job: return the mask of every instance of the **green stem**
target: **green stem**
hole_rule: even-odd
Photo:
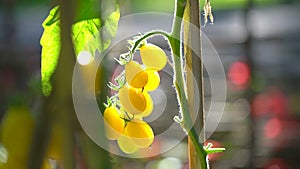
[[[161,35],[167,38],[169,38],[170,35],[166,32],[159,30],[155,30],[157,31],[153,31],[146,33],[140,38],[135,42],[133,46],[130,50],[131,53],[134,53],[141,43],[142,41],[153,36],[157,35]]]
[[[170,44],[173,51],[173,58],[175,78],[174,79],[174,84],[175,84],[178,101],[180,104],[180,111],[182,115],[182,122],[181,120],[182,125],[187,132],[188,130],[188,135],[189,135],[195,147],[200,160],[201,168],[203,169],[207,169],[208,167],[206,156],[207,156],[206,152],[203,147],[203,144],[199,142],[199,137],[194,128],[192,119],[191,118],[188,105],[188,102],[184,88],[184,82],[182,68],[182,57],[179,58],[175,56],[181,56],[180,51],[180,49],[178,54],[174,49],[176,49],[174,45],[176,43],[172,43],[170,40]]]
[[[207,158],[207,154],[203,147],[203,144],[201,143],[199,143],[199,137],[194,127],[193,127],[189,130],[188,134],[191,139],[193,144],[195,148],[197,153],[200,160],[201,169],[207,169],[209,168]]]
[[[171,47],[172,53],[172,57],[174,65],[173,67],[174,75],[174,80],[173,82],[175,86],[178,101],[180,104],[181,119],[181,123],[182,127],[186,130],[194,145],[200,160],[201,169],[208,169],[207,154],[203,147],[203,144],[199,142],[199,137],[193,125],[193,122],[190,115],[187,97],[185,90],[185,82],[183,72],[182,73],[183,67],[183,57],[181,53],[181,36],[182,28],[181,30],[183,16],[186,5],[186,0],[176,0],[176,8],[173,25],[171,34],[163,31],[152,31],[145,34],[140,38],[136,41],[130,50],[131,53],[134,53],[139,46],[142,41],[152,36],[157,35],[162,35],[167,38]]]
[[[207,161],[206,158],[207,154],[203,147],[203,144],[199,142],[199,137],[193,125],[193,122],[191,118],[189,110],[187,97],[185,91],[185,82],[182,70],[183,69],[183,65],[182,61],[183,59],[181,49],[181,32],[182,20],[186,3],[186,1],[184,0],[177,0],[176,3],[176,9],[174,19],[173,28],[169,40],[173,54],[173,58],[174,68],[173,66],[174,72],[174,84],[176,88],[177,97],[180,104],[180,110],[182,117],[182,125],[187,132],[188,130],[188,135],[189,135],[195,147],[200,160],[201,168],[203,169],[207,169],[208,167]]]
[[[171,46],[173,49],[173,54],[179,54],[174,56],[180,57],[181,45],[180,38],[181,40],[181,32],[182,20],[184,12],[184,10],[186,6],[186,0],[176,0],[175,17],[174,15],[173,24],[171,35],[172,39],[170,42]]]

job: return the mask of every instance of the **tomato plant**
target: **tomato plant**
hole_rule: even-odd
[[[148,95],[147,91],[151,91],[156,89],[159,86],[160,80],[159,74],[156,72],[163,69],[166,65],[168,61],[168,58],[163,50],[159,47],[153,44],[147,43],[147,38],[157,35],[164,36],[168,41],[171,48],[171,57],[173,62],[174,80],[174,84],[181,114],[174,118],[182,127],[191,139],[197,152],[203,169],[208,168],[207,161],[206,163],[207,154],[223,151],[225,149],[219,148],[211,148],[211,146],[204,147],[198,140],[199,137],[193,126],[188,106],[188,100],[185,88],[185,76],[183,64],[183,57],[181,50],[180,39],[182,21],[176,17],[183,18],[184,11],[186,6],[186,0],[178,0],[176,3],[175,17],[172,31],[170,33],[158,30],[149,32],[133,38],[135,40],[130,41],[131,47],[129,48],[129,52],[123,54],[116,60],[125,67],[125,75],[121,74],[114,80],[119,84],[109,83],[110,88],[119,92],[107,100],[108,103],[112,102],[122,108],[124,107],[123,116],[126,122],[124,129],[124,135],[118,140],[118,144],[121,150],[126,153],[132,153],[137,151],[136,147],[148,147],[153,143],[154,134],[151,128],[147,123],[143,121],[143,116],[138,116],[144,114],[146,110],[151,113],[152,109],[147,109],[147,105],[150,105],[150,99],[146,99]],[[205,18],[205,23],[208,21],[207,16],[213,23],[213,17],[209,1],[208,0],[204,6]],[[134,53],[139,50],[143,66],[134,60]],[[129,149],[125,146],[128,144],[132,144],[134,148]],[[146,66],[146,70],[142,68]]]
[[[58,119],[58,123],[62,125],[61,133],[49,133],[50,143],[43,137],[40,145],[33,144],[33,149],[41,152],[38,160],[30,159],[29,165],[34,169],[38,168],[48,153],[53,158],[62,158],[64,168],[70,169],[75,168],[75,162],[74,149],[78,148],[73,135],[76,127],[74,123],[74,108],[72,104],[72,81],[73,67],[77,57],[80,53],[79,61],[88,53],[88,58],[80,62],[87,66],[101,53],[108,49],[111,42],[111,38],[115,36],[120,16],[119,7],[117,1],[99,1],[96,5],[95,1],[81,1],[74,3],[69,0],[65,0],[52,9],[42,25],[44,29],[40,42],[42,46],[41,83],[44,100],[42,112],[44,121],[39,125],[49,129],[53,126],[54,120],[46,121],[52,116]],[[185,61],[181,48],[182,20],[189,0],[176,0],[176,5],[172,30],[168,32],[158,30],[147,32],[135,38],[130,44],[129,51],[116,59],[123,67],[124,73],[113,79],[117,84],[111,82],[107,85],[117,94],[108,97],[106,107],[103,113],[104,129],[108,140],[117,140],[120,150],[126,153],[133,153],[142,148],[150,147],[154,140],[155,135],[151,126],[144,121],[144,117],[148,116],[152,113],[154,105],[149,92],[157,89],[160,84],[160,78],[159,71],[163,70],[168,62],[172,65],[174,74],[173,83],[177,96],[180,114],[174,118],[190,138],[195,147],[203,169],[208,168],[206,158],[208,153],[212,153],[218,151],[203,146],[193,125],[189,110],[185,79],[186,73],[184,69]],[[146,42],[149,37],[161,35],[168,41],[171,51],[170,58],[159,46]],[[204,7],[205,18],[213,19],[210,3],[206,0]],[[138,63],[134,55],[139,50],[142,64]],[[39,139],[40,130],[37,130],[34,135],[34,142]],[[89,140],[88,146],[83,148],[89,149],[93,142]],[[9,152],[12,148],[4,141]],[[94,166],[95,162],[91,161],[89,165]],[[58,144],[60,151],[55,148]],[[83,80],[88,81],[89,77]],[[101,99],[101,103],[106,102]],[[98,154],[104,153],[99,151]]]

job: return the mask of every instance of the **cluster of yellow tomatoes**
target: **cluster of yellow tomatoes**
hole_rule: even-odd
[[[110,100],[103,114],[105,121],[106,137],[111,140],[117,140],[120,149],[125,153],[133,153],[140,149],[150,147],[154,140],[154,134],[150,125],[143,120],[143,117],[149,116],[152,112],[153,108],[153,102],[151,97],[148,92],[157,89],[160,83],[160,77],[158,72],[164,68],[167,62],[167,57],[164,51],[160,47],[146,42],[139,47],[140,54],[143,65],[140,64],[132,59],[132,57],[124,64],[125,68],[125,74],[124,74],[126,81],[118,89],[118,100]]]

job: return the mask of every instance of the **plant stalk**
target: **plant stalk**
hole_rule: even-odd
[[[60,22],[61,32],[61,46],[60,56],[58,62],[57,67],[53,76],[53,92],[49,99],[51,105],[57,109],[51,111],[57,116],[59,126],[60,125],[63,126],[62,129],[63,137],[59,139],[61,139],[62,145],[63,165],[65,169],[76,169],[76,162],[74,154],[75,143],[75,139],[74,135],[75,131],[75,111],[73,106],[72,91],[72,77],[75,61],[75,54],[73,49],[73,45],[70,33],[75,13],[75,6],[79,1],[63,0],[60,4],[61,24]]]
[[[175,85],[179,103],[180,103],[180,109],[182,117],[182,125],[187,132],[188,130],[188,135],[192,142],[197,153],[198,157],[200,161],[200,165],[202,169],[207,169],[208,167],[207,160],[207,156],[206,152],[203,147],[203,144],[199,142],[199,137],[196,131],[192,121],[186,92],[185,91],[185,85],[186,87],[185,81],[182,70],[183,70],[183,58],[181,50],[181,36],[182,28],[181,30],[182,25],[182,21],[184,13],[186,6],[186,1],[182,1],[178,0],[176,3],[176,9],[175,13],[173,27],[171,34],[169,38],[171,47],[173,52],[174,74],[175,78],[174,79],[174,85]],[[203,115],[203,111],[201,111],[199,116]],[[202,88],[201,91],[202,93]]]
[[[134,53],[139,46],[139,45],[143,40],[155,35],[162,35],[168,39],[170,45],[172,50],[173,68],[174,76],[173,81],[175,88],[177,96],[178,101],[180,104],[180,109],[181,117],[180,121],[181,125],[188,135],[194,146],[198,156],[200,163],[201,169],[208,169],[207,154],[203,147],[203,144],[199,140],[199,136],[196,131],[191,117],[187,96],[185,88],[186,85],[183,73],[183,69],[184,67],[183,62],[183,58],[181,48],[181,42],[182,24],[184,12],[186,6],[187,0],[177,0],[176,3],[175,14],[173,22],[172,31],[170,34],[162,31],[152,31],[147,33],[143,36],[137,40],[130,50],[131,53]],[[200,104],[201,108],[203,110],[203,103]],[[199,115],[203,115],[203,111],[201,111]],[[201,87],[201,94],[203,94],[203,90]],[[203,99],[200,100],[203,101]]]
[[[191,116],[194,121],[194,125],[195,131],[199,134],[201,130],[204,131],[204,95],[203,72],[203,68],[201,52],[201,39],[200,14],[200,9],[199,0],[187,0],[187,5],[185,9],[184,16],[184,21],[183,26],[184,32],[183,36],[184,46],[184,54],[186,63],[185,66],[186,77],[187,89],[187,94],[190,112]],[[193,169],[196,168],[200,168],[200,161],[195,147],[190,137],[188,138],[189,154],[189,167]],[[199,103],[199,110],[195,110],[195,96],[197,96],[197,93],[195,93],[195,87],[193,86],[197,86],[200,92],[199,93],[200,102]],[[200,134],[200,140],[202,143],[205,139],[204,134]]]

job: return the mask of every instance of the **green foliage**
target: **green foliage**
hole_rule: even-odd
[[[84,21],[82,20],[87,20],[95,18],[99,18],[101,9],[101,6],[99,4],[99,0],[79,0],[77,6],[75,17],[75,22]]]
[[[101,25],[100,20],[97,18],[94,19],[85,20],[75,23],[72,27],[72,37],[74,45],[75,54],[78,55],[79,52],[83,50],[89,50],[85,48],[91,47],[90,51],[93,53],[94,53],[96,49],[100,47],[100,40],[98,35],[97,35]],[[95,38],[95,42],[94,40]]]
[[[45,20],[43,23],[44,32],[41,38],[40,43],[42,47],[41,62],[41,74],[42,82],[41,82],[43,94],[47,96],[51,94],[52,86],[50,82],[50,79],[52,75],[53,74],[57,64],[60,50],[60,33],[59,20],[55,21],[54,17],[55,18],[57,18],[58,9],[60,8],[56,7],[51,10],[49,15]]]
[[[89,50],[93,55],[97,49],[99,53],[108,48],[111,42],[111,38],[115,36],[117,30],[118,22],[120,15],[118,6],[114,3],[106,4],[114,7],[109,8],[109,14],[106,9],[102,17],[99,9],[93,8],[90,10],[86,10],[90,7],[98,5],[93,4],[95,0],[88,0],[83,2],[89,2],[79,9],[76,18],[77,21],[73,24],[72,29],[71,36],[72,36],[75,53],[76,55],[83,50]],[[44,32],[42,36],[40,41],[42,48],[42,52],[41,57],[42,61],[41,65],[42,91],[45,96],[50,96],[52,89],[51,78],[56,68],[58,62],[60,51],[61,46],[60,41],[60,24],[59,7],[55,6],[50,12],[49,16],[44,20],[43,24]]]

